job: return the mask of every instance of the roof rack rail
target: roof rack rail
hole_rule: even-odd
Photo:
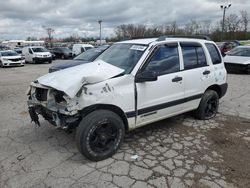
[[[165,41],[167,37],[168,38],[192,38],[197,39],[210,40],[211,42],[211,38],[207,36],[199,35],[167,35],[165,36],[161,36],[155,41]]]

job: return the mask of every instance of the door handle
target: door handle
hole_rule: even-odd
[[[178,76],[174,78],[173,77],[172,82],[177,82],[182,81],[183,78],[182,77],[178,77]]]
[[[211,73],[210,72],[209,70],[205,70],[203,73],[203,75],[207,75]]]

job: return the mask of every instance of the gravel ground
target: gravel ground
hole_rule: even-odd
[[[30,119],[27,110],[25,91],[31,81],[47,72],[49,64],[42,65],[26,65],[22,67],[0,69],[0,179],[0,187],[103,187],[186,187],[250,187],[250,79],[250,75],[228,75],[229,90],[226,96],[221,100],[220,112],[214,120],[204,121],[196,120],[188,114],[178,116],[138,129],[127,134],[124,143],[119,151],[112,158],[99,162],[91,162],[78,153],[74,140],[75,132],[68,134],[61,130],[56,129],[41,118],[41,127],[37,127],[30,123]],[[134,155],[139,155],[138,159],[130,159]]]

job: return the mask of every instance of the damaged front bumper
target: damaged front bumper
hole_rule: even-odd
[[[55,90],[51,88],[42,86],[43,85],[33,83],[30,89],[27,94],[28,94],[29,98],[27,102],[31,121],[40,126],[39,117],[39,115],[43,116],[44,119],[48,121],[52,124],[58,127],[60,127],[64,129],[70,128],[73,126],[77,126],[80,120],[80,117],[77,109],[72,109],[73,104],[72,103],[70,108],[67,101],[64,99],[64,95],[65,94],[60,91]]]
[[[62,114],[56,112],[50,111],[44,107],[40,105],[36,105],[38,106],[30,106],[28,107],[31,120],[33,122],[39,126],[40,126],[39,118],[38,114],[39,115],[43,116],[44,119],[48,121],[55,126],[58,127],[65,129],[73,128],[73,127],[77,126],[80,120],[80,118],[78,115],[70,116]]]

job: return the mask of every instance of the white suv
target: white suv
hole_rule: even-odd
[[[93,62],[66,69],[45,75],[32,82],[28,95],[28,105],[32,121],[39,125],[38,114],[42,115],[44,118],[54,125],[68,130],[77,127],[76,140],[79,151],[88,158],[95,161],[102,160],[113,155],[119,147],[123,141],[125,130],[130,130],[173,116],[189,111],[194,111],[195,116],[200,119],[209,119],[214,117],[217,112],[220,98],[226,93],[227,87],[226,79],[227,75],[222,58],[215,43],[206,39],[176,38],[160,37],[162,38],[132,40],[115,43]]]

